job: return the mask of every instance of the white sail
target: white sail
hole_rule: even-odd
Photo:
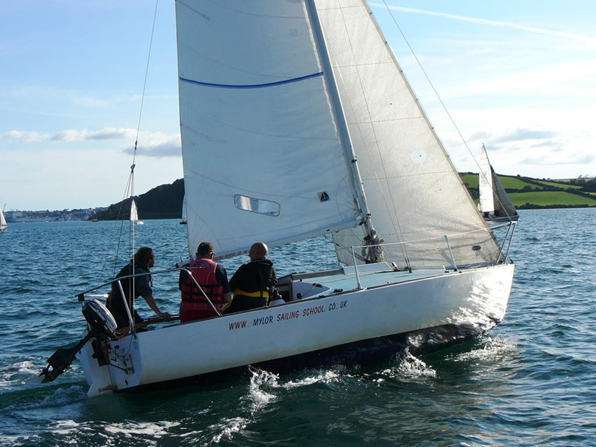
[[[4,231],[7,227],[7,223],[4,213],[5,205],[4,208],[0,209],[0,231]]]
[[[356,225],[362,220],[355,199],[354,183],[337,127],[337,116],[334,111],[312,28],[304,2],[271,0],[252,1],[222,0],[215,2],[195,2],[177,0],[177,19],[180,109],[189,241],[189,251],[193,254],[201,240],[212,241],[219,256],[246,250],[255,241],[264,241],[273,246]]]
[[[483,213],[493,213],[495,210],[493,176],[492,169],[485,146],[482,144],[481,155],[479,161],[480,172],[479,175],[479,210]]]
[[[139,220],[138,215],[138,211],[135,200],[131,200],[131,204],[130,221],[134,222],[138,222]]]
[[[496,260],[499,250],[475,205],[404,77],[391,51],[364,0],[316,0],[316,3],[344,109],[375,229],[385,243],[395,243],[385,247],[386,259],[400,265],[414,263],[421,265],[444,265],[449,263],[451,256],[444,237],[448,235],[452,251],[458,262],[465,264],[479,263]],[[345,263],[352,263],[351,252],[340,248],[362,244],[362,230],[341,232],[333,237],[338,246],[338,258]]]

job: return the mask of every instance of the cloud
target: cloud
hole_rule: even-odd
[[[0,135],[0,137],[5,139],[20,140],[24,142],[73,142],[93,140],[101,140],[134,139],[136,135],[136,130],[129,128],[105,128],[99,131],[79,130],[74,130],[70,129],[54,133],[45,133],[34,131],[25,131],[11,130]]]
[[[383,3],[371,3],[371,6],[409,13],[441,17],[459,21],[497,27],[504,27],[534,33],[566,38],[581,41],[590,45],[596,47],[596,38],[589,36],[558,31],[535,27],[514,23],[490,20],[432,11],[413,8],[394,6],[389,6]]]
[[[530,140],[539,140],[555,138],[559,135],[557,132],[545,130],[537,129],[532,129],[516,128],[518,129],[511,130],[493,140],[497,144],[501,143],[516,142]]]
[[[43,141],[47,141],[51,138],[51,134],[47,133],[42,133],[34,131],[23,131],[11,130],[0,135],[3,139],[16,140],[20,140],[27,143]]]
[[[137,141],[137,131],[132,128],[112,128],[108,127],[97,131],[68,129],[55,133],[45,133],[33,131],[23,131],[13,130],[0,134],[1,139],[16,140],[26,143],[32,143],[47,142],[56,144],[91,141],[99,142],[108,141],[126,140],[130,144],[121,152],[131,154],[134,150],[134,142]],[[138,140],[137,155],[141,156],[156,157],[179,157],[181,153],[180,134],[169,134],[161,132],[141,132],[138,136]]]
[[[556,163],[560,165],[580,164],[581,165],[590,164],[596,161],[596,157],[590,154],[578,153],[570,154],[566,152],[564,157],[557,157],[556,159],[548,153],[542,156],[534,157],[530,157],[520,160],[519,163],[523,164],[548,166]]]
[[[142,156],[161,158],[164,157],[181,157],[181,151],[180,136],[158,132],[144,134],[139,137],[139,142],[137,150],[137,155]],[[127,148],[122,151],[128,154],[132,154],[134,149],[132,148]]]

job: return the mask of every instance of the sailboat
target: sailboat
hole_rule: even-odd
[[[187,223],[186,201],[186,198],[184,195],[182,209],[182,214],[181,219],[179,223],[182,225],[186,225]]]
[[[130,221],[137,225],[142,225],[145,223],[141,220],[139,220],[138,213],[138,208],[134,199],[133,200],[132,198],[131,203]]]
[[[479,210],[487,221],[495,223],[509,221],[517,221],[519,216],[489,160],[487,151],[483,143],[481,150],[481,154],[479,164],[480,168],[479,179]]]
[[[8,227],[4,212],[6,207],[6,203],[2,209],[0,209],[0,232],[6,231]]]
[[[292,274],[279,279],[280,304],[198,321],[158,323],[149,331],[129,332],[117,333],[112,317],[98,301],[86,299],[91,290],[79,294],[88,328],[85,338],[69,350],[56,352],[42,373],[45,381],[53,380],[68,366],[78,351],[91,396],[153,389],[180,383],[195,383],[254,366],[275,370],[328,360],[351,362],[381,354],[391,356],[405,347],[434,347],[489,330],[505,317],[515,267],[508,256],[515,224],[505,240],[498,242],[477,209],[406,80],[365,0],[266,0],[252,1],[220,0],[216,2],[176,0],[180,111],[189,254],[194,254],[200,241],[212,241],[219,259],[246,253],[253,242],[260,241],[274,247],[331,233],[339,262],[338,269]]]

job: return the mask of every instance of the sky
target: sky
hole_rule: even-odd
[[[173,0],[142,0],[21,0],[0,2],[0,207],[6,202],[8,210],[57,210],[106,206],[124,199],[137,138],[134,191],[136,195],[183,177],[179,129],[176,41]],[[596,175],[596,64],[596,2],[589,0],[501,0],[497,2],[463,0],[368,0],[371,7],[400,64],[458,170],[476,172],[481,144],[485,144],[494,168],[500,174],[559,179]]]

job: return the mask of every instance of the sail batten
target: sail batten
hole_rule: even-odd
[[[199,85],[208,87],[221,88],[240,89],[244,89],[265,88],[270,87],[297,82],[316,77],[323,76],[323,72],[319,72],[299,77],[274,82],[259,84],[247,84],[243,85],[237,84],[220,84],[204,82],[196,80],[183,78],[181,76],[180,81]]]

